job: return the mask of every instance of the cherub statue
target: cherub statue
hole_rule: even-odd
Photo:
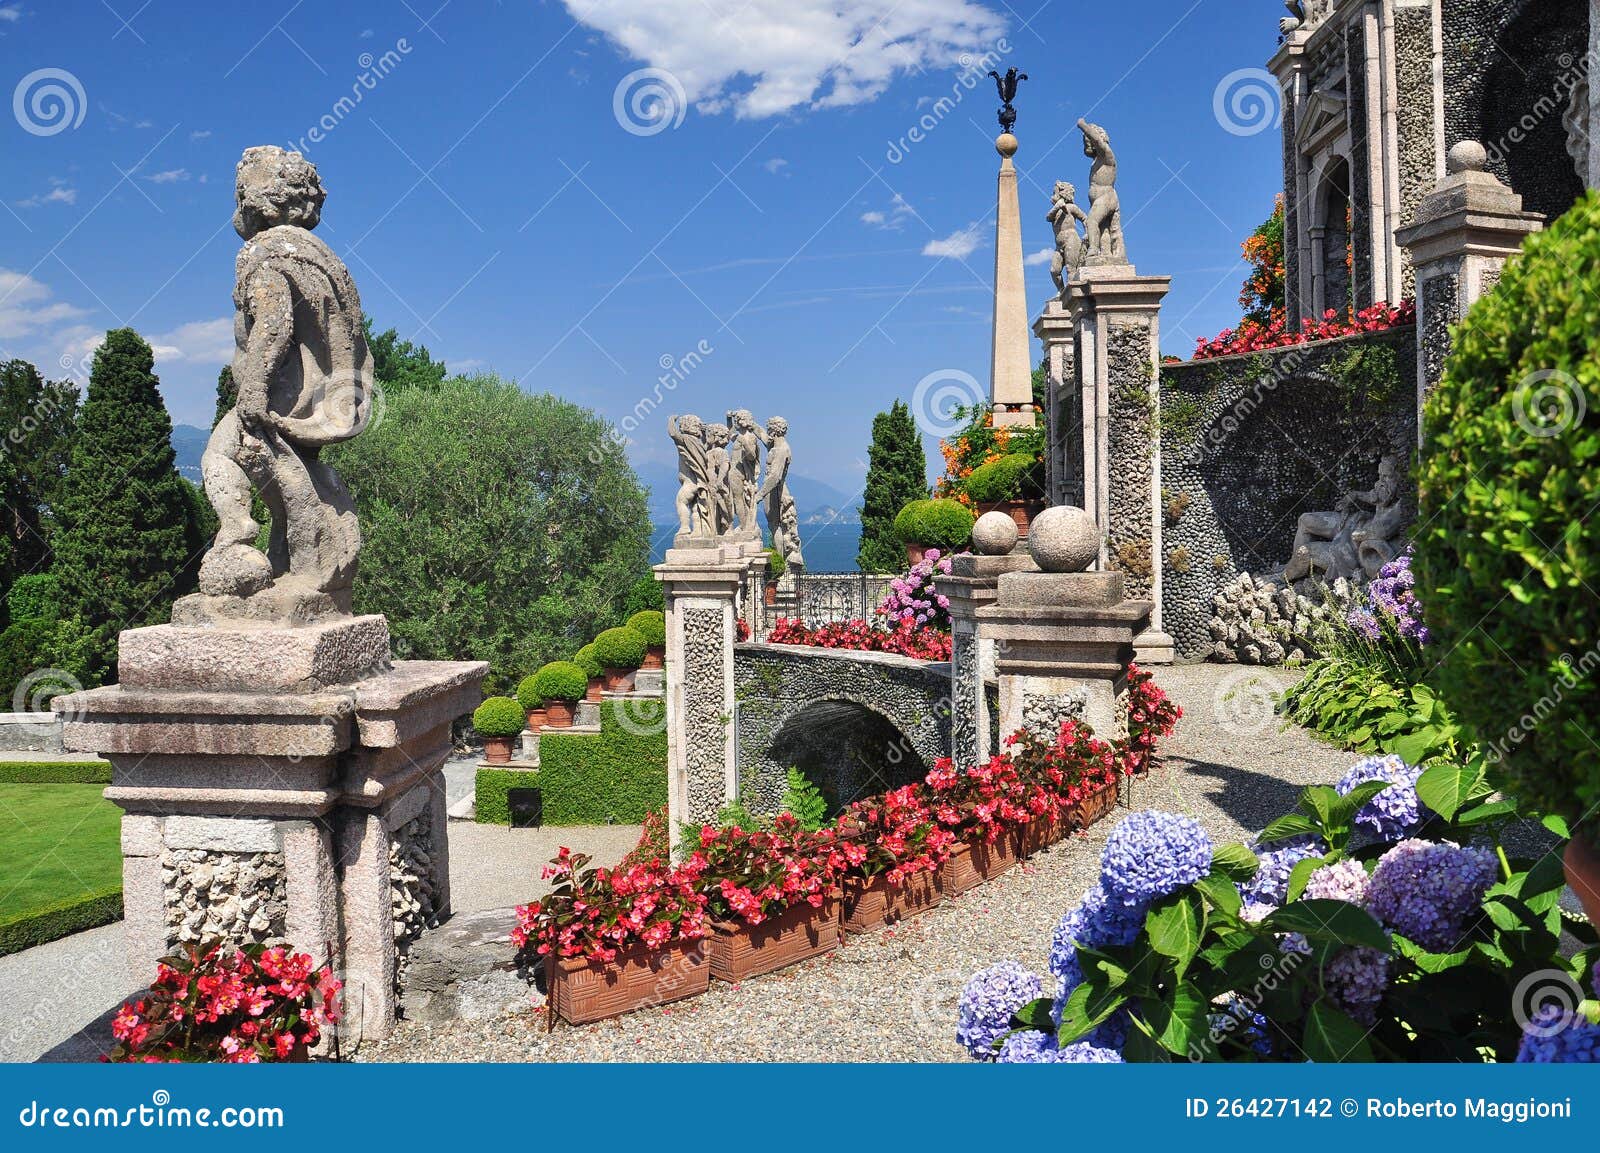
[[[1085,155],[1093,160],[1089,189],[1090,207],[1086,221],[1086,257],[1110,261],[1126,261],[1121,221],[1120,204],[1116,188],[1117,162],[1104,128],[1080,118],[1077,123],[1083,134]]]
[[[710,518],[704,514],[705,496],[708,491],[711,473],[704,427],[699,417],[688,414],[668,417],[668,435],[678,447],[679,465],[679,489],[675,501],[679,522],[679,536],[713,536]]]
[[[1047,218],[1055,230],[1056,251],[1052,258],[1051,273],[1059,294],[1064,297],[1068,282],[1077,278],[1081,268],[1083,253],[1083,239],[1078,230],[1078,222],[1086,222],[1087,218],[1075,201],[1075,188],[1070,182],[1056,182],[1051,208]]]
[[[234,296],[236,349],[231,365],[238,401],[213,430],[201,462],[205,491],[218,516],[219,530],[198,571],[199,592],[175,605],[174,622],[199,625],[220,618],[303,623],[349,613],[361,537],[353,501],[335,472],[319,458],[321,449],[358,436],[370,419],[374,385],[358,293],[345,265],[311,230],[318,224],[325,194],[315,167],[298,153],[263,145],[246,149],[237,167],[235,229],[245,242],[237,258]],[[261,528],[252,515],[252,488],[270,512],[270,533],[265,554],[254,546]]]
[[[1003,104],[998,114],[998,120],[1003,132],[1012,133],[1017,115],[1013,104],[1020,81],[1030,79],[1026,74],[1013,67],[1008,69],[1003,77],[996,71],[990,71],[988,75],[996,81],[998,94]]]
[[[736,527],[734,532],[742,538],[755,539],[760,536],[757,518],[759,460],[763,437],[750,410],[729,411],[727,418],[731,434],[729,451],[730,463],[729,487]]]
[[[781,417],[772,417],[767,423],[765,433],[760,435],[768,450],[766,478],[758,497],[765,501],[768,526],[772,535],[773,546],[792,571],[804,568],[798,529],[797,507],[787,484],[792,457],[791,450],[786,438],[788,430],[787,421]]]
[[[1402,494],[1403,489],[1399,459],[1392,455],[1386,455],[1380,460],[1378,480],[1372,491],[1356,495],[1356,499],[1370,504],[1373,510],[1371,518],[1350,534],[1362,569],[1369,580],[1377,578],[1383,566],[1393,560],[1400,550],[1406,518]]]
[[[705,501],[716,536],[724,535],[731,530],[734,505],[733,481],[729,451],[730,429],[726,424],[705,424],[704,435],[708,449],[707,454],[709,475]]]

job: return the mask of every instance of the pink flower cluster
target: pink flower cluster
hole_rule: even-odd
[[[950,633],[905,623],[888,630],[860,619],[823,625],[814,628],[799,620],[779,618],[767,637],[767,643],[796,645],[855,651],[886,652],[928,661],[948,661],[952,655]]]
[[[1129,773],[1142,773],[1155,764],[1157,741],[1172,732],[1183,711],[1168,698],[1166,693],[1155,684],[1152,674],[1130,664],[1128,682],[1129,702],[1128,735],[1123,745],[1123,760]]]
[[[1199,360],[1293,346],[1355,334],[1381,331],[1395,327],[1416,324],[1415,301],[1405,300],[1393,306],[1380,302],[1349,317],[1329,308],[1320,321],[1308,317],[1303,319],[1299,332],[1289,331],[1285,320],[1279,316],[1266,325],[1246,320],[1236,329],[1224,329],[1216,338],[1199,338],[1193,359]]]
[[[947,633],[951,630],[948,598],[938,591],[935,582],[939,575],[949,576],[951,569],[951,558],[941,556],[940,549],[928,549],[922,561],[913,566],[906,575],[892,579],[889,592],[876,611],[896,627],[927,628]]]
[[[123,1005],[113,1019],[112,1030],[116,1044],[107,1060],[122,1063],[203,1062],[249,1063],[283,1061],[302,1056],[320,1039],[322,1029],[340,1020],[342,984],[327,967],[316,969],[310,956],[282,946],[253,945],[237,948],[212,943],[188,946],[183,954],[159,963],[155,982],[144,996]]]
[[[531,944],[537,954],[611,961],[623,950],[639,944],[655,950],[674,941],[699,939],[707,933],[706,897],[699,888],[701,865],[690,862],[676,868],[660,857],[611,869],[587,869],[591,858],[562,846],[556,859],[542,871],[544,878],[558,881],[546,899],[519,907],[512,939],[521,949]]]
[[[802,902],[820,908],[851,864],[833,828],[807,832],[790,814],[780,814],[768,829],[702,826],[699,846],[687,862],[697,870],[712,921],[738,920],[754,926]]]

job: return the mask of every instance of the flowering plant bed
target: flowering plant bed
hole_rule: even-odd
[[[698,940],[707,933],[706,897],[697,890],[698,874],[693,863],[671,869],[659,858],[615,870],[586,868],[591,858],[562,846],[555,861],[544,869],[545,879],[557,878],[558,884],[546,898],[517,908],[518,923],[511,936],[520,949],[531,945],[538,956],[608,962],[637,945],[658,949],[671,943]]]
[[[582,957],[546,958],[545,973],[548,984],[548,1011],[551,1025],[558,1016],[576,1026],[688,998],[706,992],[712,972],[703,943],[684,940],[658,948],[641,943],[613,953],[609,961]]]
[[[707,941],[711,975],[720,980],[733,983],[798,963],[834,949],[839,944],[840,892],[833,890],[823,896],[818,904],[802,903],[791,907],[772,918],[755,925],[740,921],[715,921]]]
[[[850,862],[832,829],[809,832],[792,815],[784,813],[775,818],[770,829],[745,830],[737,825],[723,828],[702,826],[699,845],[687,862],[705,899],[706,914],[714,922],[738,922],[755,927],[800,905],[820,909]]]
[[[768,643],[857,651],[882,652],[929,661],[949,661],[952,652],[951,639],[948,632],[902,624],[892,629],[876,626],[864,620],[834,622],[813,628],[798,620],[780,617],[766,638]]]
[[[1165,692],[1154,683],[1153,675],[1135,665],[1130,665],[1128,679],[1128,735],[1124,742],[1121,754],[1125,769],[1130,775],[1144,775],[1156,761],[1156,747],[1159,739],[1171,733],[1182,715],[1182,710],[1168,698]]]
[[[842,928],[846,933],[857,934],[868,932],[928,910],[941,903],[944,895],[938,871],[912,873],[897,883],[884,874],[869,878],[850,878],[845,882]]]
[[[1332,309],[1326,311],[1322,319],[1303,318],[1299,332],[1289,331],[1284,317],[1276,316],[1266,325],[1247,319],[1236,329],[1224,329],[1216,338],[1199,338],[1193,359],[1198,360],[1269,350],[1416,324],[1416,310],[1414,301],[1407,300],[1393,306],[1381,302],[1345,318]]]
[[[951,574],[952,559],[936,548],[929,548],[904,576],[892,579],[887,595],[875,610],[896,630],[904,628],[914,632],[926,629],[948,634],[951,628],[948,598],[939,592],[935,583],[939,576]]]
[[[159,962],[155,982],[144,995],[123,1005],[111,1023],[116,1044],[107,1060],[120,1063],[200,1062],[245,1063],[303,1061],[325,1027],[340,1020],[342,983],[325,966],[315,970],[311,956],[287,948],[250,945],[234,948],[217,942],[187,946],[182,953]]]

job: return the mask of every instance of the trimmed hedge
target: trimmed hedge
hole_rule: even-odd
[[[648,645],[659,646],[666,644],[665,618],[663,611],[647,610],[635,614],[627,619],[626,626],[640,633],[645,638]]]
[[[911,501],[898,514],[894,523],[895,532],[904,543],[912,543],[949,552],[964,548],[969,542],[975,518],[973,512],[957,501],[946,498]]]
[[[66,900],[0,924],[0,957],[119,920],[123,914],[122,887],[118,887]]]
[[[0,784],[110,784],[112,780],[112,766],[107,762],[95,760],[82,762],[0,761]]]
[[[509,824],[507,792],[511,787],[539,787],[542,791],[544,824],[558,826],[641,823],[647,813],[665,805],[667,796],[667,745],[664,719],[657,713],[644,714],[642,709],[664,709],[664,701],[609,701],[601,705],[602,732],[597,735],[546,733],[540,736],[540,769],[536,772],[479,768],[476,780],[476,820],[483,824]],[[626,725],[618,720],[617,710],[627,708]]]
[[[520,681],[517,687],[515,695],[517,701],[526,713],[530,713],[543,707],[545,702],[539,694],[537,674],[529,674]]]
[[[604,667],[616,669],[637,669],[642,665],[648,643],[644,636],[632,628],[621,627],[605,630],[593,641],[596,657]]]

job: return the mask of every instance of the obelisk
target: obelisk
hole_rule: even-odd
[[[994,144],[1002,159],[998,178],[991,374],[991,398],[994,426],[1032,427],[1035,423],[1030,356],[1030,319],[1026,298],[1017,175],[1013,160],[1020,144],[1012,131],[1016,114],[1012,104],[1018,80],[1027,78],[1012,68],[1006,77],[995,76],[1003,103],[1000,113],[1001,134]]]

